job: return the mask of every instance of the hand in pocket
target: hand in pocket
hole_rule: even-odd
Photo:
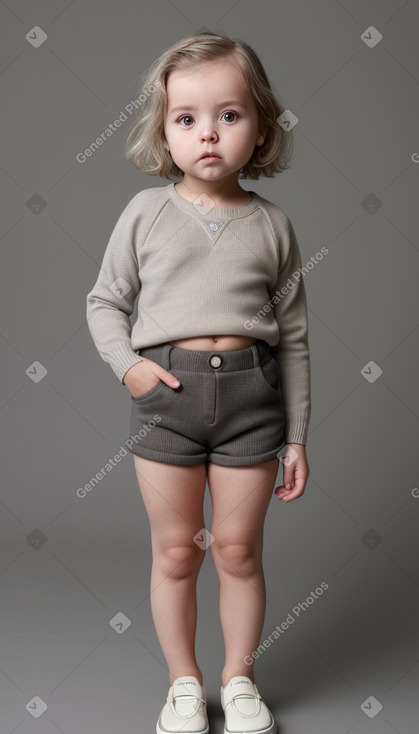
[[[132,397],[136,398],[140,398],[148,392],[152,390],[155,385],[161,380],[166,383],[169,387],[174,388],[179,387],[180,383],[174,375],[167,371],[155,362],[145,358],[131,367],[124,375],[124,383],[128,389]]]

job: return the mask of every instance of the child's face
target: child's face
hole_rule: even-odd
[[[256,145],[262,145],[266,134],[266,125],[261,129],[256,105],[251,94],[245,90],[241,74],[231,59],[225,57],[217,60],[203,62],[192,69],[184,71],[176,70],[170,74],[167,83],[168,102],[164,128],[165,137],[173,160],[184,173],[186,179],[210,182],[237,181],[239,171],[250,159]],[[209,151],[219,156],[216,160],[202,158]]]

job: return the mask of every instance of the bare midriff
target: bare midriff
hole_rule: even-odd
[[[174,346],[184,349],[211,351],[214,350],[222,351],[227,350],[233,350],[245,348],[256,342],[257,339],[240,335],[216,335],[214,336],[205,336],[180,339],[168,342]]]

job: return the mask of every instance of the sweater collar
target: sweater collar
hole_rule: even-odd
[[[257,200],[258,196],[255,192],[251,191],[247,192],[252,195],[252,199],[250,203],[246,205],[234,208],[223,208],[199,206],[181,196],[175,189],[174,181],[167,186],[168,193],[170,198],[175,205],[187,213],[205,217],[209,219],[225,220],[232,219],[237,219],[248,215],[258,208]]]

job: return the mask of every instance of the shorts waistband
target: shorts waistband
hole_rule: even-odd
[[[263,340],[259,340],[248,347],[236,350],[193,350],[181,348],[168,343],[161,344],[136,350],[137,354],[158,363],[165,369],[170,370],[183,369],[198,372],[224,372],[242,370],[262,365],[272,358],[271,347]]]

